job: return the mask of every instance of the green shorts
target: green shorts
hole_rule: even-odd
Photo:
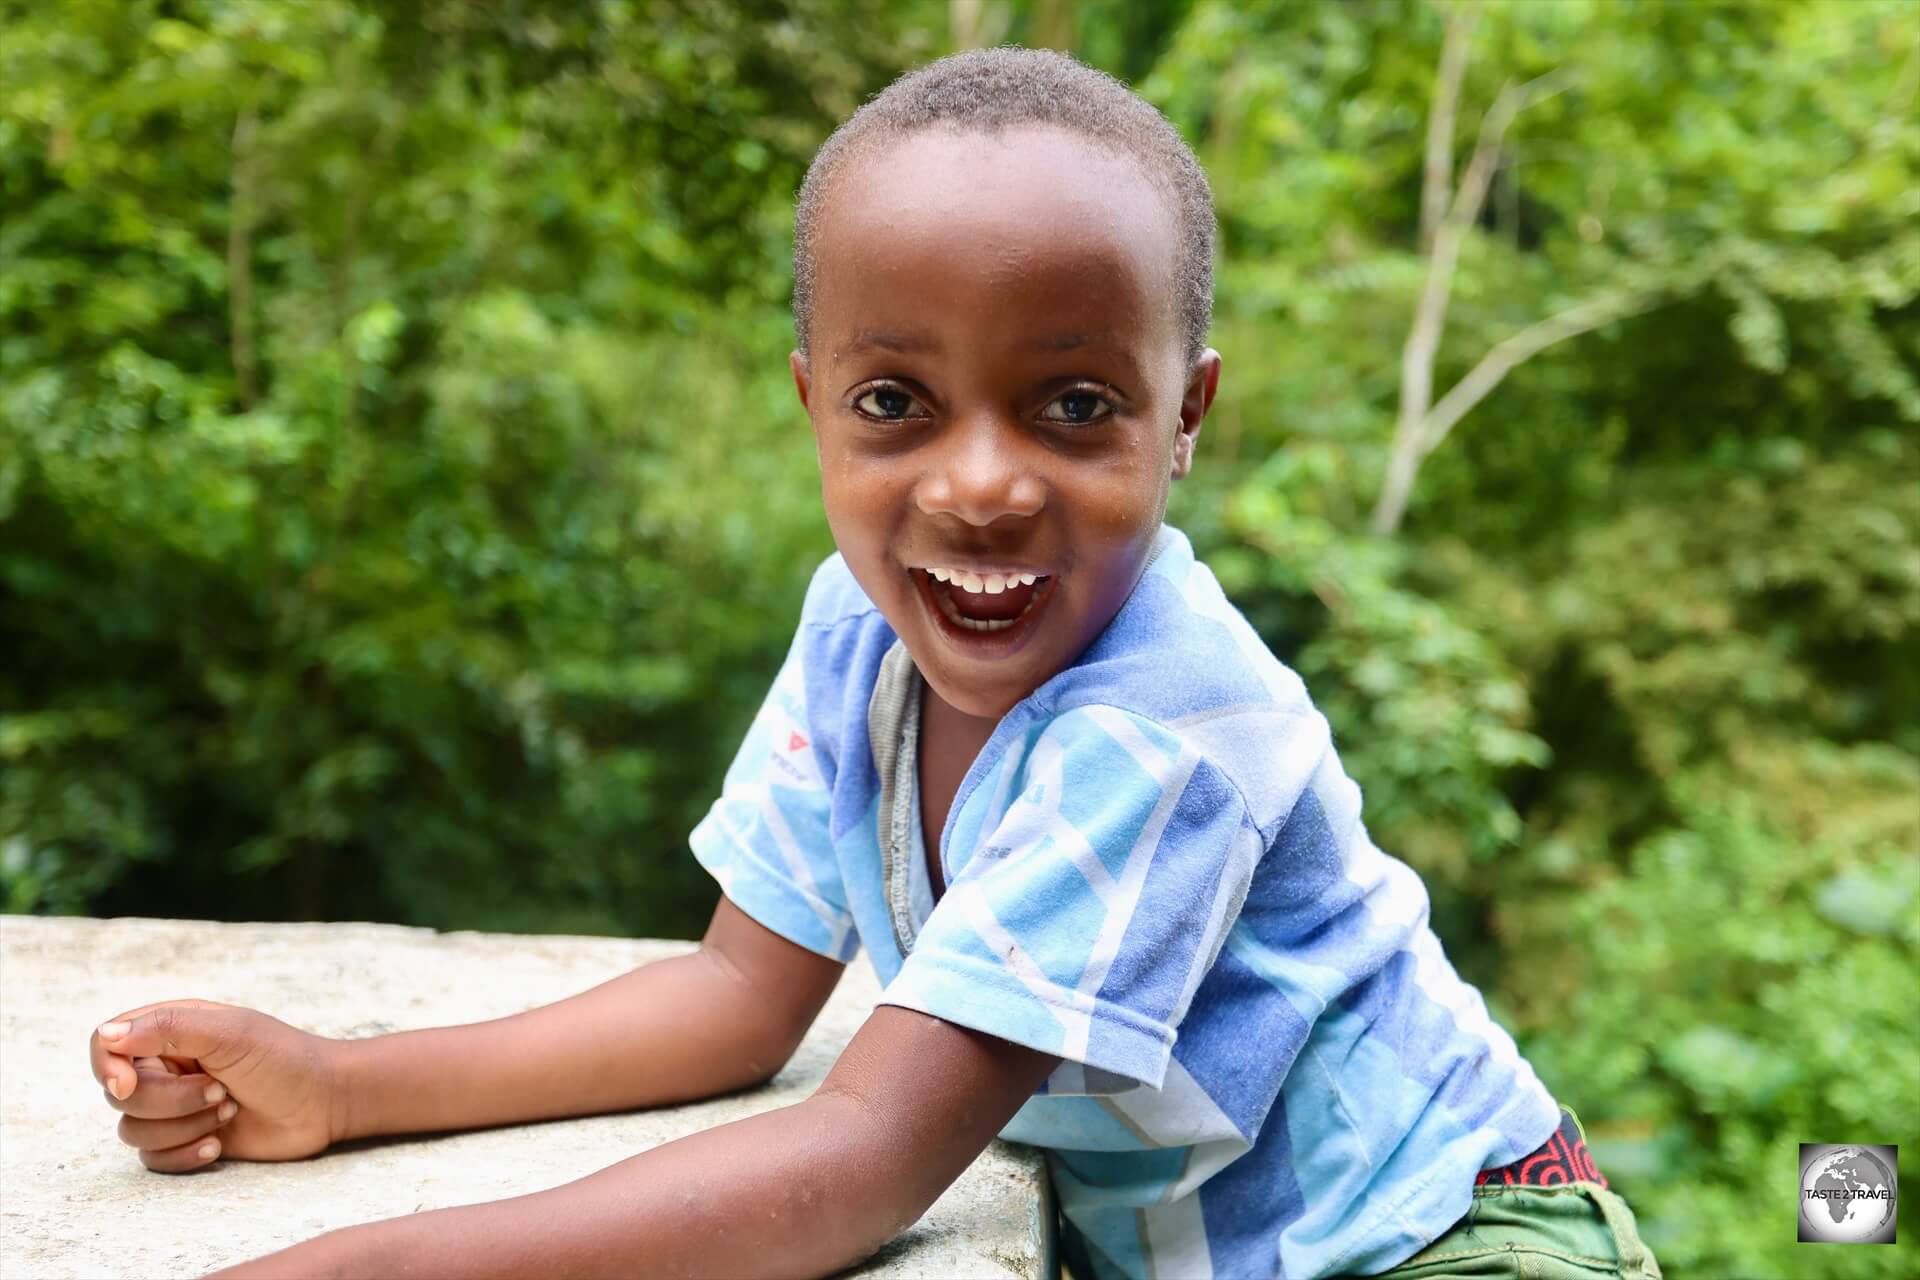
[[[1633,1213],[1623,1200],[1601,1182],[1579,1176],[1551,1185],[1504,1185],[1496,1180],[1475,1187],[1468,1215],[1413,1257],[1379,1275],[1394,1280],[1472,1280],[1661,1280],[1660,1267],[1638,1234]],[[1561,1138],[1579,1149],[1576,1155],[1561,1147],[1558,1167],[1599,1178],[1585,1152],[1584,1134],[1571,1112],[1565,1112]]]
[[[1558,1186],[1491,1186],[1475,1188],[1473,1207],[1467,1217],[1410,1259],[1380,1275],[1395,1280],[1440,1280],[1494,1278],[1509,1280],[1661,1280],[1658,1263],[1638,1235],[1633,1214],[1621,1198],[1598,1184],[1580,1182]]]

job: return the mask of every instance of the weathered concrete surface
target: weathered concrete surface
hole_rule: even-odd
[[[3,916],[0,933],[0,1278],[190,1277],[351,1223],[514,1195],[572,1180],[650,1147],[728,1120],[799,1101],[814,1089],[871,1008],[879,991],[869,965],[857,961],[789,1067],[764,1090],[677,1108],[437,1137],[370,1142],[295,1164],[220,1163],[188,1177],[152,1174],[115,1137],[116,1122],[86,1064],[86,1043],[93,1025],[123,1010],[164,998],[199,997],[252,1006],[321,1034],[353,1036],[496,1017],[564,997],[690,943],[453,933],[363,924],[281,925]],[[1054,1260],[1045,1172],[1033,1152],[996,1142],[908,1233],[853,1274],[892,1277],[1051,1277]]]

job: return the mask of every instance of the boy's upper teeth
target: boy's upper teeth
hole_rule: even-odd
[[[977,574],[970,571],[930,566],[925,570],[932,578],[943,583],[948,582],[971,593],[999,594],[1014,586],[1029,586],[1035,583],[1041,575],[1026,573],[1001,574],[997,573]]]

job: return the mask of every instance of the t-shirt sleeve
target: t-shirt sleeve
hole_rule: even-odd
[[[987,815],[972,854],[930,916],[883,1000],[1062,1057],[1064,1065],[1047,1084],[1051,1093],[1109,1093],[1163,1082],[1178,1026],[1243,901],[1260,844],[1239,792],[1226,777],[1174,734],[1150,720],[1108,707],[1081,707],[1052,720],[1005,777],[985,779],[966,804],[1005,805],[999,816]]]
[[[805,622],[726,775],[721,794],[689,837],[696,859],[715,877],[725,895],[754,920],[800,946],[844,963],[858,951],[858,938],[847,902],[830,833],[831,784],[823,772],[807,710],[805,660]]]

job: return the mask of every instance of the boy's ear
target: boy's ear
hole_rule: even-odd
[[[809,410],[811,383],[810,367],[806,356],[800,350],[795,350],[790,353],[789,360],[790,368],[799,400],[804,410]]]
[[[1182,479],[1191,470],[1198,433],[1217,391],[1221,368],[1221,358],[1216,350],[1208,348],[1197,357],[1191,367],[1182,401],[1172,460],[1172,479]]]

